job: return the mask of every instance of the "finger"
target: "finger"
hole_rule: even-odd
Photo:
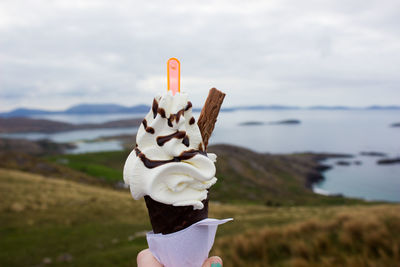
[[[222,267],[222,259],[220,257],[216,256],[213,256],[209,258],[204,262],[205,263],[201,266],[204,267]]]
[[[162,266],[154,257],[151,253],[149,249],[145,249],[140,252],[137,257],[137,261],[138,267],[162,267]]]

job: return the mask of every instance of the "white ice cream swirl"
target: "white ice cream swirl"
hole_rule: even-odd
[[[167,94],[155,97],[152,108],[143,121],[137,133],[136,142],[137,146],[130,154],[126,161],[124,168],[124,180],[130,187],[133,198],[138,199],[146,195],[159,202],[176,206],[188,206],[192,205],[194,209],[202,209],[204,205],[201,201],[207,198],[208,189],[216,182],[214,163],[216,158],[215,154],[206,154],[203,150],[202,136],[192,113],[192,105],[187,99],[187,93],[178,93],[174,96]]]

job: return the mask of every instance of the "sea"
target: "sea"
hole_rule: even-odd
[[[360,153],[371,151],[385,153],[387,157],[400,157],[400,127],[390,127],[391,123],[400,122],[400,110],[367,110],[361,109],[339,110],[320,110],[296,109],[292,110],[238,110],[230,112],[221,112],[209,144],[231,144],[244,147],[262,153],[276,153],[280,154],[305,152],[326,153],[341,153],[354,155],[351,159],[328,159],[324,163],[334,167],[324,173],[325,180],[314,185],[314,192],[322,194],[340,194],[350,197],[362,198],[368,200],[380,200],[400,202],[400,164],[378,165],[376,161],[383,157],[364,156]],[[82,130],[50,134],[36,133],[12,134],[2,134],[3,137],[22,138],[34,140],[46,138],[58,142],[74,142],[78,147],[69,153],[81,153],[99,151],[108,151],[122,149],[121,144],[115,140],[96,142],[86,142],[89,140],[104,136],[136,133],[137,128],[116,128],[112,129],[104,129]],[[133,118],[143,118],[145,114],[75,115],[58,115],[43,115],[34,117],[74,123],[99,123],[113,120]],[[274,122],[292,119],[300,120],[300,124],[275,124]],[[250,121],[262,122],[262,125],[240,125]],[[337,164],[341,160],[349,162],[347,166]],[[200,114],[195,113],[195,118]]]

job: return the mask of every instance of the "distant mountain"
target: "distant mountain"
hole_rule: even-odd
[[[130,107],[126,107],[121,105],[113,104],[80,104],[71,107],[65,110],[55,111],[51,111],[36,109],[19,108],[8,112],[0,113],[0,117],[28,117],[38,115],[61,114],[104,114],[127,113],[147,113],[151,106],[145,105],[137,105]]]
[[[83,114],[114,113],[122,113],[126,112],[127,108],[123,106],[115,104],[79,104],[81,105],[76,105],[71,107],[64,111],[64,113],[71,114]]]
[[[353,109],[355,108],[344,106],[312,106],[307,109],[316,110],[346,110]]]
[[[400,106],[390,105],[392,106],[383,106],[373,105],[375,106],[371,106],[367,107],[367,109],[374,110],[399,110],[400,108]]]
[[[9,112],[1,113],[0,112],[0,116],[9,117],[22,117],[32,115],[40,115],[51,114],[56,113],[52,111],[48,111],[37,109],[18,108]]]
[[[38,115],[61,114],[104,114],[127,113],[147,113],[151,107],[147,105],[137,105],[130,107],[128,107],[116,104],[79,104],[64,110],[56,111],[52,111],[37,109],[20,108],[7,112],[0,113],[0,117],[28,117]],[[248,106],[225,107],[221,108],[221,112],[229,112],[239,110],[294,110],[298,109],[321,110],[345,110],[356,109],[379,110],[400,110],[400,106],[380,106],[376,105],[363,108],[357,108],[345,106],[324,106],[320,105],[307,107],[276,105],[254,105]],[[202,108],[197,108],[193,107],[193,112],[200,112]]]
[[[236,107],[233,109],[238,110],[280,110],[295,109],[299,109],[301,108],[297,106],[293,106],[275,105],[256,105],[252,106],[246,106]]]
[[[130,113],[147,113],[149,111],[150,107],[151,106],[145,105],[137,105],[129,108],[127,108],[127,112]]]

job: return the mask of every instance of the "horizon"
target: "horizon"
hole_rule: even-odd
[[[373,108],[392,109],[400,109],[400,105],[379,105],[357,106],[335,105],[319,105],[319,104],[308,106],[291,105],[275,104],[257,104],[253,105],[247,105],[227,106],[229,107],[222,106],[221,111],[229,109],[237,109],[251,107],[269,108],[273,109],[273,107],[280,107],[290,109],[290,108],[297,109],[306,109],[319,108],[323,109],[325,108],[338,109],[342,108],[349,109],[369,109]],[[10,113],[19,110],[33,110],[51,112],[64,112],[72,108],[82,106],[102,106],[113,105],[126,108],[131,108],[143,106],[150,107],[152,106],[148,104],[135,104],[130,106],[116,103],[108,103],[104,102],[102,103],[78,103],[67,107],[62,109],[54,109],[38,108],[24,107],[22,106],[7,110],[0,110],[0,115]],[[193,106],[194,109],[201,109],[201,106]]]

